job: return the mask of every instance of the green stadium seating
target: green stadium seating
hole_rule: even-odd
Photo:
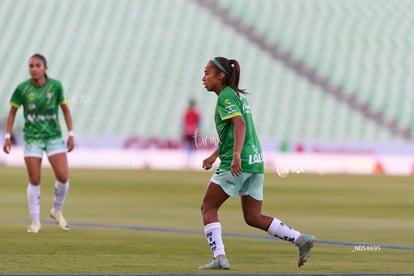
[[[57,0],[1,0],[0,5],[0,29],[2,36],[0,58],[0,95],[2,99],[9,99],[15,86],[29,76],[26,65],[28,57],[36,52],[45,54],[49,62],[49,75],[63,81],[73,114],[77,134],[86,137],[126,137],[131,136],[180,138],[181,117],[190,97],[195,99],[202,115],[202,134],[215,135],[213,116],[216,96],[205,92],[201,80],[205,63],[214,56],[227,56],[239,60],[242,71],[240,86],[252,93],[249,97],[259,134],[264,140],[285,141],[305,140],[312,141],[397,142],[404,140],[401,136],[365,117],[361,112],[327,94],[324,90],[271,56],[241,34],[236,32],[195,0],[104,0]],[[354,0],[342,1],[320,0],[218,0],[217,3],[248,24],[256,31],[332,81],[376,111],[382,112],[385,118],[396,120],[401,127],[413,128],[414,111],[411,107],[414,97],[414,66],[413,43],[414,3],[410,0]],[[0,106],[0,115],[4,118],[8,110],[8,100],[3,100]],[[22,127],[20,115],[15,126]]]

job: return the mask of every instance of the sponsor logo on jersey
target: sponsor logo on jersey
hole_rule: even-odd
[[[225,108],[227,112],[227,114],[231,114],[237,112],[237,110],[236,105],[232,103],[230,99],[225,99],[224,102],[225,106],[226,104]]]
[[[35,94],[33,93],[29,93],[28,98],[29,101],[33,101],[35,97]]]
[[[249,104],[243,104],[243,112],[246,113],[251,113],[251,108]]]
[[[259,153],[258,148],[254,145],[252,145],[254,153],[254,154],[249,155],[249,165],[257,163],[263,163],[264,161],[263,154],[261,153]]]
[[[254,153],[256,154],[249,155],[249,165],[257,163],[263,163],[264,161],[263,154],[261,153]]]
[[[56,120],[56,114],[48,115],[40,115],[32,114],[28,114],[27,116],[27,120],[31,122],[32,122],[36,120],[45,121]]]

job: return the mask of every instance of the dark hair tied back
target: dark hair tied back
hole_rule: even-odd
[[[247,94],[246,90],[238,88],[240,77],[240,66],[237,60],[233,59],[228,59],[224,57],[215,57],[214,59],[222,66],[224,70],[220,69],[216,64],[217,69],[226,73],[225,76],[224,80],[224,84],[229,86],[233,89],[238,93]]]
[[[45,57],[45,56],[42,55],[38,53],[35,54],[30,57],[33,58],[37,58],[41,60],[42,60],[43,63],[46,68],[47,66],[47,61]]]

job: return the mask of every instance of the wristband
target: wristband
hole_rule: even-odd
[[[70,136],[74,137],[74,131],[72,130],[68,132],[68,136]]]
[[[4,137],[5,141],[7,139],[11,139],[11,133],[5,133]]]

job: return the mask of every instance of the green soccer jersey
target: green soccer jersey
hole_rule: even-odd
[[[31,79],[25,81],[19,84],[12,95],[10,103],[13,106],[17,108],[23,106],[24,121],[24,142],[44,142],[62,137],[62,134],[59,122],[58,113],[59,105],[67,103],[66,102],[62,85],[59,81],[49,78],[48,77],[46,83],[40,87],[33,86]]]
[[[255,130],[250,107],[245,96],[241,94],[240,99],[232,88],[226,86],[220,93],[218,97],[215,113],[215,123],[219,138],[219,157],[221,162],[219,168],[225,170],[230,170],[233,157],[234,137],[234,126],[230,119],[236,116],[243,116],[246,127],[245,139],[241,155],[242,168],[243,172],[254,173],[264,173],[264,161],[261,146]]]

